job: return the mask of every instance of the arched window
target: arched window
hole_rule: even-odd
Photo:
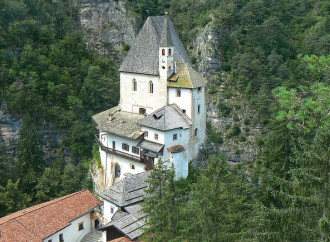
[[[116,178],[120,177],[121,173],[119,164],[116,164],[115,167],[115,176]]]
[[[195,132],[195,136],[198,136],[198,129],[196,127]]]
[[[153,93],[154,89],[153,91],[153,82],[151,81],[149,81],[149,93]]]
[[[165,56],[165,49],[162,49],[162,56]]]
[[[172,55],[171,50],[170,48],[168,51],[168,55],[171,56]]]
[[[137,91],[137,84],[136,79],[133,79],[132,83],[133,85],[133,91]]]

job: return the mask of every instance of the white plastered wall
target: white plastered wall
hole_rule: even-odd
[[[120,104],[122,111],[134,113],[139,113],[139,108],[145,108],[147,115],[167,104],[167,82],[161,79],[157,76],[139,74],[131,73],[126,73],[120,72]],[[153,83],[153,93],[149,93],[149,83],[151,80]],[[137,89],[135,92],[133,89],[133,79],[135,79],[137,83]]]
[[[192,138],[191,149],[192,156],[195,157],[198,153],[200,146],[205,142],[206,136],[206,116],[205,95],[205,87],[202,87],[200,92],[199,93],[197,88],[193,89],[193,106],[192,110],[193,116],[192,120],[194,124],[193,125],[191,135]],[[198,136],[196,137],[195,135],[195,131],[196,127],[198,130]],[[200,105],[200,113],[198,113],[198,105]]]
[[[105,200],[104,201],[104,207],[103,212],[104,212],[103,214],[104,220],[103,224],[106,224],[110,222],[113,216],[116,212],[118,209],[118,207],[114,204],[109,201]],[[113,212],[111,212],[111,207],[113,210]]]
[[[192,89],[186,89],[180,88],[181,92],[181,96],[179,97],[177,97],[177,92],[178,88],[174,88],[170,87],[169,89],[168,87],[168,104],[177,104],[180,108],[182,110],[186,110],[186,114],[191,120],[192,116]]]
[[[43,240],[45,242],[49,242],[47,241],[52,240],[52,242],[59,242],[59,236],[62,232],[63,234],[64,241],[81,241],[82,238],[88,233],[92,231],[93,227],[93,221],[91,218],[91,213],[88,213],[72,221],[69,226],[48,237]],[[78,231],[78,224],[80,223],[83,222],[84,229],[80,231]]]

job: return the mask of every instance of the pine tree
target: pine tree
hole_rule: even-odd
[[[255,202],[255,192],[244,171],[241,167],[230,168],[228,163],[224,155],[210,157],[208,161],[208,168],[204,170],[194,186],[190,199],[186,205],[185,211],[181,218],[181,223],[184,223],[185,231],[182,231],[182,239],[188,238],[188,240],[207,241],[221,241],[248,240],[253,238],[255,231],[257,231],[258,225],[254,216]]]
[[[174,179],[174,170],[165,165],[163,161],[159,160],[151,172],[147,180],[149,186],[146,192],[147,195],[142,203],[143,211],[146,216],[147,225],[144,234],[144,239],[147,241],[151,240],[156,241],[167,241],[170,239],[175,237],[177,230],[177,216],[178,216],[176,187]]]

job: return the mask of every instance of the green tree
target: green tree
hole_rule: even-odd
[[[181,239],[208,241],[222,241],[245,240],[251,239],[257,231],[259,225],[253,220],[257,220],[254,210],[258,207],[255,204],[255,192],[253,187],[245,173],[240,167],[230,168],[228,162],[222,154],[217,156],[211,156],[208,161],[208,165],[207,169],[203,170],[201,174],[193,188],[191,197],[185,208],[180,222],[184,224],[184,229],[181,235]]]
[[[26,208],[29,204],[31,200],[30,196],[27,194],[22,192],[19,188],[19,184],[20,180],[17,180],[14,184],[10,178],[5,186],[0,186],[0,217],[1,217],[14,212],[18,210]]]
[[[174,180],[174,172],[173,168],[169,168],[163,161],[159,160],[150,173],[147,179],[149,186],[146,190],[146,196],[142,204],[144,213],[146,214],[147,225],[144,232],[145,236],[144,237],[145,240],[166,241],[172,238],[174,238],[177,232],[177,225],[176,227],[178,213],[177,204],[177,197],[176,188]]]

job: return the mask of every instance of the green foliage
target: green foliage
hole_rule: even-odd
[[[30,196],[27,194],[22,192],[19,188],[19,186],[20,180],[17,180],[14,184],[10,178],[5,186],[0,186],[0,217],[1,217],[7,214],[12,213],[18,210],[26,208],[29,204],[31,200]]]
[[[236,136],[240,134],[241,132],[240,126],[236,124],[229,130],[230,131],[226,134],[226,138],[229,139],[234,136]]]
[[[165,165],[163,161],[159,160],[151,172],[147,180],[150,186],[146,190],[147,195],[144,200],[142,204],[144,213],[148,216],[147,223],[148,225],[145,229],[145,233],[144,240],[148,241],[151,240],[161,241],[165,241],[171,238],[175,237],[177,228],[177,217],[179,213],[177,202],[178,198],[177,197],[176,187],[174,181],[174,172],[173,168],[169,168]],[[148,235],[152,234],[151,237]]]
[[[228,117],[229,113],[230,115],[231,109],[230,107],[225,104],[227,103],[221,102],[219,104],[219,109],[221,113],[224,117]]]
[[[207,133],[208,141],[218,145],[222,143],[223,143],[223,139],[222,134],[215,129],[210,122],[207,122]]]

